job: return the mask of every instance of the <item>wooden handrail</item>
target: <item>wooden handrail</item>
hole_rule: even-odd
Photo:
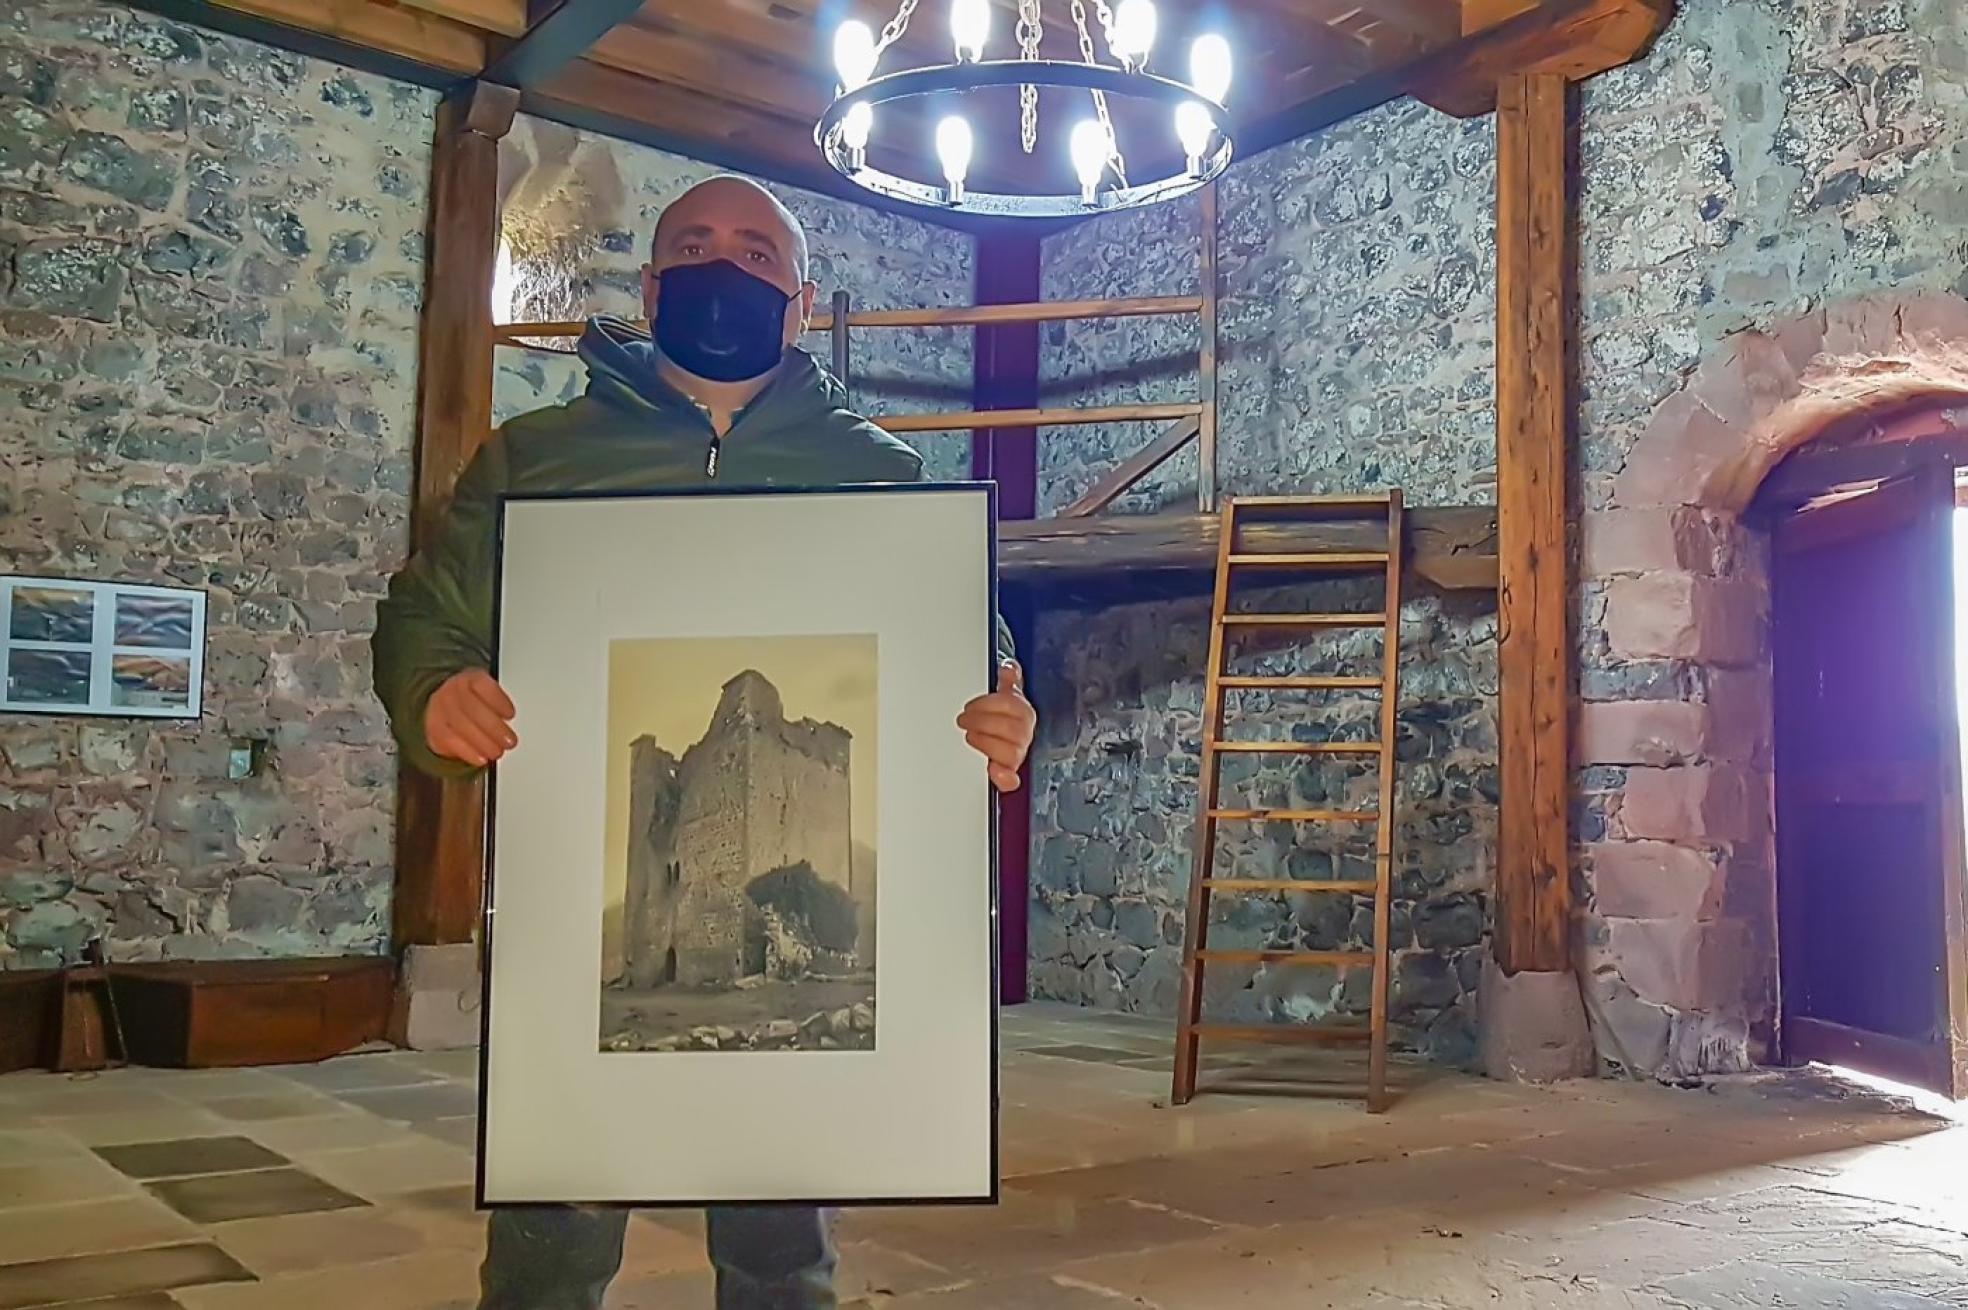
[[[850,328],[894,328],[972,326],[1063,321],[1079,319],[1165,316],[1202,313],[1202,296],[1169,296],[892,309],[850,311],[847,321]],[[560,321],[495,325],[495,344],[510,345],[521,340],[579,336],[587,324],[583,322]],[[831,311],[816,313],[808,324],[811,332],[831,331],[834,317]]]
[[[1140,421],[1161,422],[1198,417],[1200,410],[1195,404],[1160,404],[1054,409],[1025,409],[875,416],[870,420],[892,434],[1021,427],[1067,426]]]

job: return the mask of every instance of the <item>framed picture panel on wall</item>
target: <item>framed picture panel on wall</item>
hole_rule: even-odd
[[[493,782],[478,1190],[481,1205],[987,1202],[997,1196],[995,804],[982,762],[954,726],[958,714],[994,681],[995,511],[988,485],[918,484],[831,490],[511,497],[502,504],[496,674],[517,707],[518,748],[499,763]]]
[[[194,719],[201,714],[207,599],[203,591],[122,583],[0,575],[0,712]]]

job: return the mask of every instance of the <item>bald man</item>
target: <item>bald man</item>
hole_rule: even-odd
[[[406,761],[439,777],[470,777],[518,747],[514,706],[490,674],[499,496],[510,491],[633,491],[682,486],[822,486],[919,480],[923,461],[912,449],[845,408],[843,389],[795,344],[810,319],[814,299],[805,234],[791,213],[762,187],[743,179],[722,176],[694,187],[660,215],[642,282],[650,333],[608,317],[591,321],[578,346],[590,380],[582,398],[508,421],[484,446],[463,475],[435,539],[392,580],[374,638],[375,683]],[[553,1209],[497,1210],[489,1221],[480,1310],[597,1310],[621,1260],[627,1213],[621,1210]],[[832,1310],[834,1256],[827,1216],[807,1206],[711,1210],[706,1219],[719,1310]],[[1036,725],[1003,622],[998,623],[999,687],[968,704],[956,723],[1001,791],[1014,789]]]

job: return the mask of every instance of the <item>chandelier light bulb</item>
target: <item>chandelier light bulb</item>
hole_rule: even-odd
[[[990,0],[952,0],[950,15],[952,32],[957,62],[982,60],[990,29]]]
[[[1130,68],[1145,67],[1151,52],[1157,31],[1157,12],[1152,0],[1122,0],[1115,10],[1110,42],[1114,55]]]
[[[1188,100],[1177,106],[1174,115],[1175,132],[1186,154],[1189,171],[1193,174],[1201,174],[1203,157],[1207,152],[1214,130],[1214,125],[1206,108],[1197,100]]]
[[[952,115],[941,119],[936,130],[936,149],[949,189],[949,203],[960,204],[963,197],[963,188],[973,150],[973,135],[967,120],[960,116]]]
[[[1070,138],[1070,151],[1074,167],[1082,188],[1082,202],[1088,205],[1095,205],[1097,189],[1110,156],[1112,143],[1109,134],[1097,119],[1085,119],[1074,126]]]
[[[859,20],[849,20],[842,23],[835,33],[833,53],[843,92],[853,92],[863,86],[872,78],[878,58],[874,33],[867,24]]]
[[[848,111],[841,123],[842,139],[852,152],[852,164],[857,168],[865,166],[865,149],[872,130],[874,115],[873,106],[864,103],[858,104]]]
[[[1211,33],[1197,37],[1191,46],[1190,57],[1190,85],[1198,92],[1219,105],[1223,104],[1231,83],[1232,61],[1229,43],[1220,35]]]

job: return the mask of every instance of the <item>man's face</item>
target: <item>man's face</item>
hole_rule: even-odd
[[[791,346],[803,332],[810,317],[817,285],[801,278],[794,235],[770,199],[754,188],[740,184],[712,182],[692,190],[668,208],[661,218],[652,260],[642,271],[645,314],[653,320],[660,297],[661,274],[670,267],[728,260],[789,295],[783,343]]]

